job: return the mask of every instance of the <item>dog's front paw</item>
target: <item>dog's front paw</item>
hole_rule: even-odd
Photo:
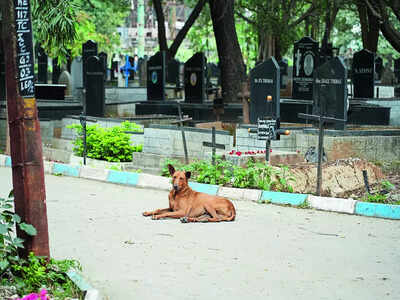
[[[160,217],[156,215],[152,215],[152,220],[159,220],[160,218]]]
[[[180,221],[183,223],[188,223],[188,218],[186,217],[182,217],[181,219],[180,217]]]

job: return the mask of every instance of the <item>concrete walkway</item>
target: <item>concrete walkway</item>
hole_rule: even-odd
[[[51,255],[56,258],[74,258],[79,260],[92,284],[113,300],[138,299],[293,299],[400,299],[400,243],[400,221],[389,220],[284,207],[240,201],[234,202],[238,216],[236,222],[213,224],[183,224],[176,220],[155,221],[141,216],[141,212],[149,209],[167,207],[167,192],[137,188],[62,176],[46,175],[46,185]],[[0,168],[0,190],[3,197],[12,187],[10,168]]]

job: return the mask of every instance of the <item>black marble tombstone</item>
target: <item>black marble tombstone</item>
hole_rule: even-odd
[[[383,60],[382,58],[377,56],[375,59],[375,68],[376,76],[376,80],[381,80],[383,69]]]
[[[288,63],[286,59],[283,59],[279,61],[278,64],[280,68],[280,88],[282,89],[286,89],[288,82]]]
[[[374,53],[368,50],[364,49],[360,51],[355,53],[353,57],[352,68],[352,79],[354,87],[354,98],[374,98],[374,81],[375,67],[374,60],[375,62],[375,57]]]
[[[305,37],[298,41],[294,45],[294,54],[293,77],[292,96],[294,99],[313,100],[313,74],[315,69],[319,64],[319,49],[318,42],[309,37]]]
[[[111,64],[111,80],[113,80],[117,79],[117,75],[119,66],[118,65],[118,61],[115,60],[116,55],[117,55],[119,54],[114,54],[112,55]]]
[[[104,74],[104,78],[106,81],[107,75],[107,61],[108,57],[107,53],[103,52],[100,52],[98,56],[100,60],[100,61],[102,64]]]
[[[52,83],[57,85],[59,77],[61,73],[62,72],[61,67],[58,63],[58,59],[57,58],[53,58],[52,61]]]
[[[347,112],[349,106],[347,88],[347,70],[342,58],[336,57],[329,60],[315,70],[314,78],[313,107],[313,115],[319,115],[339,119],[343,119],[347,120]],[[331,124],[338,130],[345,130],[345,124],[337,123]]]
[[[395,80],[394,95],[396,97],[400,97],[400,58],[394,60],[394,68]]]
[[[135,78],[135,70],[131,69],[130,71],[129,69],[130,74],[129,76],[129,80],[134,80]],[[134,65],[134,57],[130,56],[128,57],[130,65],[133,69]]]
[[[105,87],[104,78],[103,65],[100,59],[96,56],[92,56],[87,58],[86,79],[87,86],[86,87],[86,94],[85,109],[86,115],[96,117],[104,117],[105,107]]]
[[[146,54],[143,58],[139,58],[138,63],[138,67],[139,85],[142,87],[147,86],[147,64],[148,58]]]
[[[167,83],[175,85],[177,87],[181,86],[180,85],[180,63],[179,61],[175,59],[170,59],[167,65],[166,81]]]
[[[211,88],[220,86],[221,84],[221,71],[217,64],[213,63],[208,63],[207,66],[207,88]]]
[[[42,47],[38,47],[37,51],[38,65],[38,72],[37,83],[47,84],[48,82],[48,57],[43,48]]]
[[[193,55],[190,59],[185,62],[184,67],[184,75],[185,97],[185,103],[202,103],[206,98],[206,59],[203,52],[198,52]]]
[[[92,56],[97,56],[98,50],[98,44],[91,40],[88,40],[87,42],[82,45],[82,70],[83,86],[86,87],[86,73],[87,63],[87,59]]]
[[[260,118],[264,119],[269,118],[280,120],[280,68],[274,57],[271,58],[259,64],[254,68],[250,72],[250,124],[257,124],[257,119]]]
[[[147,97],[148,101],[161,101],[166,99],[165,89],[166,75],[166,55],[165,51],[160,51],[162,52],[158,52],[147,61]]]
[[[5,66],[5,56],[3,51],[2,42],[0,38],[0,101],[5,100],[6,100],[6,85]]]

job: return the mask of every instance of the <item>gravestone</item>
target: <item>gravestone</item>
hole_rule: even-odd
[[[142,57],[144,58],[139,58],[138,65],[138,66],[139,86],[144,87],[147,85],[147,60],[148,62],[147,56]]]
[[[86,115],[96,117],[104,117],[105,107],[105,87],[104,78],[103,65],[100,59],[96,56],[92,56],[87,59],[86,80],[87,87],[86,88],[86,100],[85,107]]]
[[[381,80],[383,69],[383,59],[380,57],[376,57],[375,60],[375,69],[376,75],[375,79],[377,80]]]
[[[102,64],[103,68],[104,75],[104,79],[106,80],[107,72],[107,54],[104,52],[100,52],[98,56]]]
[[[208,63],[207,66],[207,88],[211,88],[215,86],[220,86],[221,84],[221,71],[217,64],[213,63]]]
[[[315,70],[315,77],[313,97],[313,115],[317,115],[339,119],[347,120],[347,113],[349,105],[347,89],[347,70],[344,63],[341,58],[337,57],[329,60]],[[345,130],[345,123],[333,123],[336,130]]]
[[[269,118],[277,120],[281,119],[280,118],[280,70],[279,66],[274,57],[271,58],[259,64],[254,68],[250,72],[250,124],[256,124],[258,119],[267,119]]]
[[[129,70],[129,80],[134,80],[135,78],[135,72],[134,63],[135,65],[134,57],[130,56],[128,56],[129,63],[132,68],[132,69]]]
[[[38,76],[37,83],[41,83],[46,84],[48,83],[48,57],[43,48],[42,47],[38,47],[37,55],[38,61]]]
[[[279,61],[278,64],[280,68],[280,89],[286,89],[288,82],[288,63],[286,59],[283,59]]]
[[[0,101],[2,100],[6,100],[6,86],[5,67],[5,58],[3,50],[1,38],[0,40]]]
[[[86,76],[87,60],[88,58],[93,56],[97,56],[98,50],[98,44],[91,40],[88,40],[87,42],[82,45],[82,64],[83,62],[82,69],[83,87],[86,87]]]
[[[65,96],[71,96],[72,94],[72,80],[70,75],[68,71],[64,70],[61,74],[58,81],[59,84],[63,84],[66,85],[65,92]]]
[[[180,63],[179,61],[175,59],[170,59],[167,65],[166,83],[173,84],[177,87],[181,86],[180,85]]]
[[[83,73],[82,68],[83,70],[82,58],[79,56],[74,58],[71,65],[71,92],[74,98],[78,99],[82,99],[81,98],[80,90],[77,88],[82,88],[83,86]]]
[[[113,80],[117,79],[116,73],[118,73],[119,67],[119,55],[115,54],[112,55],[111,64],[111,80]]]
[[[147,61],[147,95],[148,101],[161,101],[166,99],[165,89],[166,75],[166,66],[165,68],[166,60],[166,55],[165,51],[160,51],[162,52],[158,52]]]
[[[52,61],[52,83],[57,85],[59,77],[62,71],[60,65],[58,64],[58,60],[57,58],[53,58]]]
[[[394,60],[394,67],[395,81],[396,82],[395,84],[394,93],[395,97],[400,97],[400,58]]]
[[[195,54],[189,59],[185,62],[184,67],[184,75],[185,97],[185,103],[202,103],[205,98],[206,100],[206,59],[203,52],[199,52]]]
[[[375,60],[374,53],[368,50],[364,49],[355,53],[353,57],[352,68],[352,79],[354,87],[354,98],[374,98],[374,90]]]
[[[319,66],[319,56],[318,58],[319,49],[318,42],[309,37],[305,37],[298,41],[294,45],[294,56],[293,75],[292,96],[294,99],[313,100],[313,77],[315,68]]]

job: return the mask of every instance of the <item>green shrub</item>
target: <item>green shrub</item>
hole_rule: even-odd
[[[240,188],[254,188],[266,190],[272,190],[289,192],[293,192],[293,188],[290,183],[295,180],[287,166],[281,166],[278,168],[263,164],[263,163],[249,161],[247,168],[237,166],[228,161],[223,160],[220,158],[216,158],[216,163],[214,167],[209,161],[197,161],[193,162],[188,165],[184,165],[178,161],[168,159],[164,161],[164,165],[162,171],[162,176],[169,176],[168,164],[172,164],[177,170],[191,171],[192,175],[191,178],[195,181],[201,183],[221,185],[230,186]]]
[[[130,136],[125,131],[134,131],[138,132],[142,130],[140,125],[126,121],[119,126],[115,126],[110,128],[103,128],[96,125],[86,125],[86,132],[87,157],[95,159],[104,160],[111,162],[125,162],[132,161],[132,152],[142,152],[142,145],[131,145]],[[82,157],[84,149],[83,146],[83,127],[79,124],[68,125],[67,128],[71,128],[77,130],[78,136],[73,143],[74,147],[73,150],[76,155]]]

